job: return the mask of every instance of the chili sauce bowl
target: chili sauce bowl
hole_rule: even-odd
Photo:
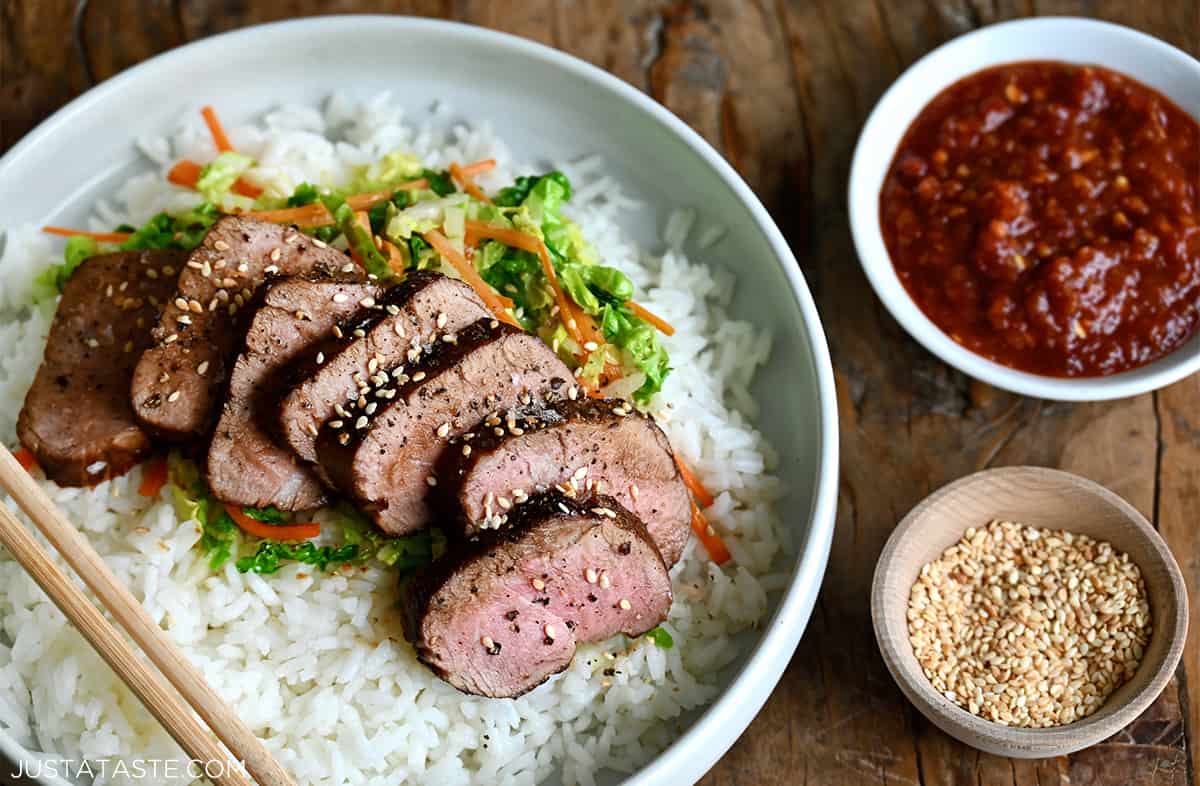
[[[926,498],[903,519],[888,540],[876,566],[871,593],[872,622],[883,659],[904,694],[924,716],[949,735],[985,752],[1017,758],[1039,758],[1064,755],[1108,739],[1141,715],[1163,691],[1178,665],[1188,632],[1188,597],[1182,573],[1165,542],[1137,509],[1111,491],[1091,481],[1063,471],[1037,467],[1008,467],[979,472],[947,485]],[[1036,728],[1003,725],[970,713],[936,690],[921,668],[909,637],[908,614],[910,592],[923,567],[961,539],[970,527],[981,528],[993,520],[1010,521],[1033,527],[1067,531],[1109,543],[1138,566],[1149,602],[1152,631],[1133,677],[1115,689],[1092,714],[1064,725]]]
[[[959,344],[925,315],[909,294],[897,274],[883,238],[880,214],[880,194],[900,143],[910,127],[930,101],[959,80],[990,67],[1025,61],[1053,61],[1100,65],[1136,80],[1162,94],[1200,123],[1200,61],[1155,38],[1119,25],[1071,17],[1049,17],[1015,21],[986,27],[946,43],[911,66],[882,96],[863,127],[853,158],[848,191],[851,228],[860,262],[878,297],[905,330],[936,357],[972,377],[1007,391],[1051,400],[1090,401],[1124,398],[1157,389],[1200,370],[1200,332],[1170,353],[1146,365],[1107,376],[1077,377],[1050,377],[1019,370],[991,360]]]

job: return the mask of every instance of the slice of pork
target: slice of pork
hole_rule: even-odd
[[[222,411],[210,445],[207,460],[208,483],[216,499],[232,504],[259,508],[272,506],[284,511],[310,510],[325,502],[325,487],[310,467],[287,448],[276,443],[262,423],[273,415],[278,397],[278,380],[289,363],[311,346],[323,340],[335,324],[367,306],[373,307],[382,289],[374,284],[351,280],[297,277],[278,280],[264,285],[257,296],[237,361],[233,367]]]
[[[168,301],[154,334],[155,345],[143,353],[133,376],[132,389],[133,408],[143,425],[163,438],[179,440],[206,435],[219,408],[220,394],[236,353],[237,334],[235,313],[250,300],[267,275],[303,275],[320,271],[362,272],[347,256],[289,227],[232,216],[220,219],[188,258],[173,297]]]
[[[672,601],[669,570],[641,522],[611,498],[577,499],[552,492],[534,497],[512,510],[509,528],[485,533],[449,552],[412,581],[405,598],[405,634],[415,645],[419,659],[460,691],[491,697],[518,697],[568,666],[579,643],[601,641],[619,633],[637,637],[665,619]]]
[[[139,356],[151,343],[151,330],[162,304],[172,295],[185,255],[174,251],[131,251],[92,257],[83,262],[66,283],[49,335],[44,358],[18,417],[18,438],[35,456],[49,478],[64,486],[91,485],[122,474],[145,458],[151,450],[150,438],[139,425],[129,401],[130,381]]]
[[[427,496],[437,481],[433,466],[450,439],[470,431],[486,417],[570,384],[571,372],[540,338],[492,320],[480,320],[458,333],[443,333],[429,354],[413,365],[379,372],[365,384],[356,402],[336,405],[334,417],[323,425],[316,444],[319,463],[332,483],[369,513],[382,530],[396,536],[427,527],[432,515]]]
[[[610,495],[642,520],[670,566],[677,562],[690,535],[691,499],[666,436],[654,421],[623,401],[589,399],[571,387],[570,395],[545,407],[525,407],[510,412],[496,428],[484,428],[472,442],[469,453],[450,448],[438,473],[449,522],[456,520],[460,532],[469,537],[481,529],[498,527],[510,505],[530,495],[556,487],[568,494],[593,491]]]
[[[377,308],[364,310],[339,326],[338,332],[310,349],[295,365],[294,380],[280,400],[275,426],[281,438],[303,461],[317,461],[315,435],[320,426],[334,414],[334,405],[346,402],[349,393],[357,390],[355,378],[365,379],[377,373],[379,368],[388,369],[403,365],[438,333],[458,331],[476,321],[489,317],[489,312],[476,293],[466,283],[432,272],[415,272],[380,297]]]

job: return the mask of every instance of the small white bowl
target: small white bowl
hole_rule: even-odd
[[[853,236],[860,261],[874,290],[897,321],[913,337],[943,361],[980,380],[1012,392],[1053,400],[1088,401],[1122,398],[1157,389],[1200,370],[1200,335],[1161,359],[1140,368],[1105,377],[1055,378],[1019,371],[984,358],[955,342],[920,311],[898,278],[882,237],[879,213],[879,198],[882,185],[903,135],[927,104],[950,85],[977,71],[1005,63],[1034,60],[1054,60],[1103,66],[1131,77],[1164,94],[1200,122],[1200,61],[1158,39],[1118,25],[1070,17],[1052,17],[1016,21],[986,27],[943,45],[912,65],[881,98],[864,126],[855,151],[849,182],[849,211]]]

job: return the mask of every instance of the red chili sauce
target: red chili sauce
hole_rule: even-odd
[[[981,71],[949,87],[923,110],[903,138],[881,191],[880,208],[884,240],[899,277],[922,311],[957,343],[998,363],[1037,374],[1065,377],[1103,376],[1136,367],[1168,354],[1192,336],[1200,320],[1200,125],[1167,98],[1130,78],[1102,68],[1054,62],[1024,62]]]

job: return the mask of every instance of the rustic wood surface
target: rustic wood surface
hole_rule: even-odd
[[[732,162],[762,197],[787,235],[815,294],[830,340],[838,384],[843,458],[837,533],[818,609],[784,678],[755,723],[703,781],[707,786],[797,784],[1155,785],[1196,783],[1188,733],[1200,720],[1200,642],[1193,635],[1175,680],[1141,718],[1111,740],[1069,757],[1020,762],[978,753],[941,734],[905,701],[885,670],[871,633],[867,596],[873,563],[891,529],[910,507],[934,488],[981,467],[1023,463],[1061,467],[1096,480],[1124,496],[1153,521],[1172,547],[1192,591],[1200,580],[1194,508],[1200,500],[1200,377],[1186,380],[1158,393],[1108,404],[1051,404],[998,392],[946,367],[908,338],[875,299],[856,263],[846,217],[845,184],[856,133],[876,99],[905,67],[937,44],[982,25],[1033,14],[1082,14],[1131,25],[1200,56],[1200,2],[1193,0],[722,0],[668,3],[645,0],[489,2],[470,0],[0,0],[0,150],[5,150],[45,116],[90,85],[177,44],[246,25],[318,13],[391,12],[454,18],[525,36],[580,56],[643,89],[695,127]]]

